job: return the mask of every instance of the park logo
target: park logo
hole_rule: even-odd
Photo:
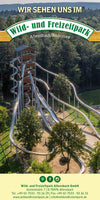
[[[81,24],[80,23],[68,20],[60,19],[45,18],[47,19],[42,18],[44,19],[35,19],[29,20],[22,22],[21,22],[10,27],[6,30],[8,34],[9,34],[12,39],[21,35],[32,32],[39,31],[49,30],[56,31],[61,31],[75,34],[80,36],[86,39],[88,39],[94,31],[95,30],[85,25]]]
[[[36,19],[31,19],[24,21],[19,22],[9,27],[4,31],[0,31],[0,42],[8,42],[13,39],[19,36],[29,33],[40,31],[59,31],[74,34],[79,36],[87,40],[92,41],[100,41],[100,31],[96,31],[96,30],[90,27],[89,26],[82,23],[70,20],[65,19],[53,18],[40,18]]]

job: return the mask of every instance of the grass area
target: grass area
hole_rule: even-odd
[[[0,153],[1,151],[0,158],[0,165],[2,165],[2,163],[6,160],[6,156],[9,154],[10,150],[9,151],[10,145],[9,135],[9,131],[8,128],[5,132],[1,133],[0,134]]]
[[[24,168],[23,164],[20,163],[20,161],[16,161],[16,156],[15,152],[14,155],[10,150],[10,143],[9,134],[9,130],[8,128],[5,132],[1,133],[0,134],[0,173],[23,173]]]
[[[15,152],[12,151],[11,153],[10,148],[10,141],[9,134],[11,122],[11,120],[12,116],[11,118],[10,108],[12,107],[11,103],[11,99],[2,99],[2,97],[0,97],[0,105],[7,108],[7,111],[9,116],[7,122],[7,128],[1,133],[0,134],[0,173],[23,173],[24,171],[24,163],[21,163],[20,160],[17,160],[16,162],[16,156]]]
[[[82,93],[78,94],[78,95],[80,98],[82,100],[89,105],[99,105],[100,103],[100,89],[95,89],[97,90],[86,91]],[[92,123],[99,134],[100,134],[100,117],[95,114],[91,111],[90,110],[90,115],[88,109],[81,105],[80,104],[79,109],[89,118],[90,116],[90,119],[91,123]],[[72,109],[65,106],[66,108],[66,112],[67,110],[69,114],[68,115],[66,118],[66,120],[70,120],[70,121],[82,124],[85,124],[86,122],[85,118],[83,116]],[[71,105],[74,105],[74,99],[71,99]],[[63,108],[61,104],[60,103],[61,111],[62,112],[63,112]],[[57,108],[58,104],[55,100],[55,108],[56,106]],[[76,105],[77,108],[77,102],[75,103]],[[52,101],[51,104],[52,106]],[[76,119],[77,117],[77,121]]]
[[[23,173],[24,169],[24,165],[19,162],[21,161],[16,161],[16,154],[11,152],[10,149],[10,145],[9,132],[9,128],[6,129],[8,130],[6,130],[2,133],[0,133],[0,173]]]
[[[100,117],[99,117],[95,114],[92,112],[91,111],[89,115],[89,112],[87,110],[81,107],[80,108],[80,109],[83,113],[84,111],[85,116],[86,114],[88,118],[89,117],[90,120],[93,125],[99,134],[100,134]]]
[[[78,94],[79,98],[85,102],[87,104],[92,106],[93,105],[99,105],[100,103],[100,89],[95,89],[97,90],[86,91]],[[100,134],[100,117],[95,114],[91,111],[90,110],[90,115],[88,109],[81,105],[80,104],[79,109],[89,118],[90,118],[91,123],[92,123],[99,134]],[[68,110],[69,116],[65,119],[67,120],[71,120],[69,121],[76,122],[81,124],[85,124],[86,122],[85,118],[83,116],[72,109],[66,107],[67,112]],[[72,101],[71,99],[71,105],[75,104],[74,103],[73,99]],[[77,101],[76,104],[77,106]]]
[[[14,155],[9,157],[5,160],[3,161],[1,166],[0,167],[0,173],[23,173],[24,169],[24,165],[19,162],[21,161],[17,160],[16,162],[15,156],[16,157],[15,153]]]
[[[78,95],[82,101],[83,100],[86,104],[91,105],[99,105],[100,103],[100,89],[95,89],[97,90],[86,91],[82,93],[78,94]],[[95,114],[91,111],[90,110],[90,115],[88,109],[80,105],[79,108],[89,119],[90,116],[90,119],[91,123],[92,123],[99,134],[100,134],[100,117]],[[66,111],[67,110],[69,114],[66,118],[66,120],[70,120],[70,121],[82,124],[85,124],[86,122],[85,118],[80,114],[73,110],[73,109],[66,107]],[[74,105],[74,101],[75,100],[71,99],[71,105]],[[61,104],[59,104],[61,108],[61,112],[63,112],[63,108]],[[56,100],[55,103],[55,107],[58,107],[58,104]],[[52,101],[50,102],[51,104],[52,107]],[[76,108],[77,106],[77,101],[76,103]],[[77,117],[77,121],[76,119]]]
[[[95,89],[97,90],[92,90],[83,92],[78,94],[79,98],[85,102],[86,103],[90,105],[99,105],[100,103],[100,89]]]
[[[99,105],[100,103],[100,89],[96,89],[96,90],[85,91],[85,92],[79,94],[80,99],[81,99],[86,103],[92,106],[93,105]],[[100,119],[97,115],[92,112],[90,112],[90,120],[100,135]],[[87,110],[88,109],[86,109],[81,106],[80,105],[80,110],[86,114],[88,116],[89,114]]]
[[[85,108],[82,107],[84,106],[80,106],[79,109],[89,118],[90,118],[91,123],[92,123],[99,134],[100,134],[100,118],[95,114],[91,112],[89,113],[87,109]],[[69,114],[67,118],[66,119],[66,120],[70,120],[70,121],[82,124],[85,124],[86,122],[85,118],[79,113],[73,110],[74,109],[66,108],[66,110],[67,110]]]

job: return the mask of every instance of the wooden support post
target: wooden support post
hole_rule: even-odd
[[[74,108],[75,106],[75,94],[74,96]]]
[[[46,156],[46,162],[47,160],[47,154]]]
[[[78,110],[79,108],[79,100],[77,104]],[[77,113],[77,116],[79,116],[79,113]]]
[[[10,140],[10,152],[12,152],[12,144]]]
[[[54,112],[54,97],[52,97],[52,109]]]
[[[47,106],[48,104],[49,98],[49,94],[47,89]]]
[[[20,114],[20,103],[19,101],[18,110],[18,114],[17,112],[18,117],[16,118],[19,118]]]
[[[63,121],[64,119],[64,115],[65,109],[65,105],[63,103]]]
[[[47,83],[49,86],[49,74],[47,72]]]
[[[17,146],[16,149],[16,160],[18,160],[18,155]]]
[[[76,118],[75,123],[77,123],[77,110],[76,113]]]
[[[33,160],[32,154],[31,153],[31,163]]]
[[[78,110],[79,108],[79,100],[78,102]]]
[[[90,109],[88,112],[88,117],[90,121]]]
[[[19,99],[19,117],[21,114],[22,107],[21,103],[21,99]]]
[[[33,105],[33,86],[32,88],[32,107]]]
[[[69,97],[69,105],[70,103],[70,95]]]
[[[15,120],[15,124],[17,124],[17,114],[16,112]]]

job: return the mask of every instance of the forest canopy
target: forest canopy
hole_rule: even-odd
[[[1,73],[0,82],[0,91],[3,91],[3,94],[6,95],[10,94],[11,83],[9,79],[11,71],[9,64],[12,58],[16,56],[14,50],[15,48],[24,44],[36,49],[36,59],[39,64],[45,68],[52,71],[57,73],[61,73],[65,74],[68,78],[70,80],[80,89],[99,88],[100,86],[100,43],[91,43],[80,37],[71,34],[53,31],[43,31],[39,32],[31,33],[24,35],[12,40],[10,43],[0,43],[0,75]],[[15,15],[8,15],[7,17],[3,16],[0,17],[0,30],[5,30],[9,26],[17,22],[30,18],[32,16],[23,15],[19,15],[15,11]],[[92,16],[85,15],[85,17],[77,17],[77,20],[88,25],[89,25],[97,30],[100,30],[100,12],[95,11],[96,14]],[[94,13],[94,10],[89,13]],[[41,71],[41,76],[43,75]],[[74,15],[75,21],[76,19]]]

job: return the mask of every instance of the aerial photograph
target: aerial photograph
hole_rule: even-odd
[[[100,174],[100,1],[71,1],[58,1],[54,0],[50,1],[16,0],[14,1],[10,0],[6,1],[1,0],[0,5],[0,174],[89,174]]]

